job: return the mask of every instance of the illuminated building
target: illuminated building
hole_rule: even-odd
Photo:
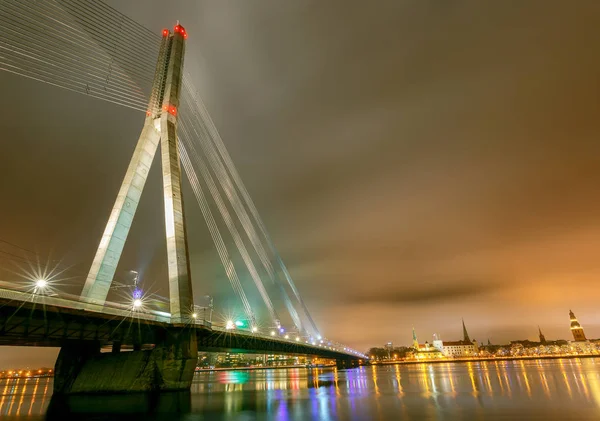
[[[445,357],[455,358],[460,357],[471,357],[478,354],[479,350],[476,340],[471,340],[470,338],[463,320],[462,322],[463,332],[463,340],[455,341],[442,341],[434,334],[434,344],[439,351],[442,352]]]
[[[413,346],[414,350],[412,356],[416,359],[421,360],[425,360],[438,359],[443,358],[443,353],[438,349],[426,341],[424,344],[419,344],[416,335],[414,328],[413,329]]]
[[[570,327],[574,340],[574,341],[578,342],[583,341],[587,341],[583,328],[582,328],[573,312],[570,309]]]

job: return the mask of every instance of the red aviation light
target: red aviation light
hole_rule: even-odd
[[[168,29],[164,29],[162,32],[164,38],[165,37],[169,35],[169,31]]]
[[[187,34],[185,30],[182,26],[178,24],[178,25],[175,26],[174,31],[179,33],[185,38],[183,39],[187,39]]]
[[[166,111],[170,114],[176,116],[177,114],[177,109],[175,106],[169,105],[163,105],[162,109],[164,110],[162,111]]]

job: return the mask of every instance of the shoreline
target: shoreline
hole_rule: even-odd
[[[589,358],[600,358],[600,355],[590,354],[586,354],[582,355],[559,355],[537,356],[518,356],[504,357],[482,358],[447,359],[433,360],[415,360],[382,362],[378,362],[368,365],[394,365],[429,364],[452,363],[484,362],[505,361],[532,360],[543,360],[566,359]]]
[[[420,361],[416,360],[401,361],[379,362],[371,364],[367,363],[362,366],[408,365],[425,364],[434,364],[484,362],[510,361],[529,360],[546,360],[567,359],[590,358],[600,358],[600,355],[584,354],[586,355],[569,355],[531,356],[500,357],[490,358],[474,358],[439,360],[424,360]],[[279,366],[257,367],[230,367],[208,368],[197,369],[194,373],[220,371],[248,371],[263,370],[286,369],[300,369],[331,368],[336,365],[324,365],[308,367],[301,365],[294,365],[290,366]]]

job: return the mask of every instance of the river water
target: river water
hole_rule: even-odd
[[[158,420],[177,421],[208,420],[482,420],[600,420],[600,359],[575,359],[429,364],[364,367],[340,372],[333,369],[303,369],[206,372],[197,374],[190,393],[176,393],[153,396],[140,395],[77,397],[66,400],[52,399],[52,378],[0,380],[0,419],[5,420]]]

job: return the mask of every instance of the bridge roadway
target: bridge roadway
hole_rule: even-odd
[[[88,341],[97,343],[103,347],[111,346],[115,349],[124,346],[131,346],[135,349],[151,346],[163,340],[168,331],[175,329],[195,329],[198,351],[256,353],[268,353],[298,355],[305,355],[338,360],[360,360],[359,356],[341,345],[328,342],[316,345],[295,340],[295,335],[288,340],[278,336],[270,336],[239,330],[228,330],[214,326],[202,317],[187,325],[175,325],[170,323],[170,314],[158,311],[135,311],[122,304],[108,303],[104,306],[86,303],[72,298],[54,297],[0,288],[0,345],[9,346],[60,347],[67,341]]]

